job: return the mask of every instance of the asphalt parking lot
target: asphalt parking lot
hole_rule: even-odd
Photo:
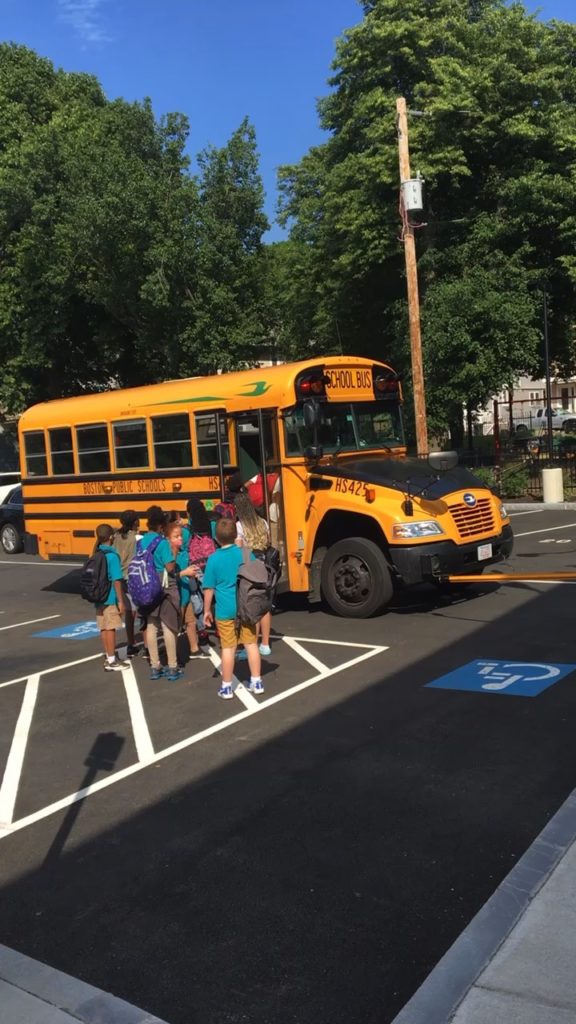
[[[388,1024],[576,786],[574,583],[473,584],[449,595],[425,587],[402,595],[385,617],[363,622],[344,621],[291,599],[275,617],[272,656],[265,662],[265,695],[256,699],[241,686],[229,704],[217,700],[217,649],[207,661],[190,663],[181,683],[151,683],[143,658],[128,673],[103,673],[98,638],[90,632],[91,609],[77,597],[77,569],[20,556],[0,560],[0,942],[144,1007],[173,1024],[361,1024]],[[516,551],[504,569],[517,572],[576,571],[576,512],[531,511],[515,514]]]

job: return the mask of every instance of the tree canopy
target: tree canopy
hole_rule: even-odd
[[[542,288],[550,295],[552,353],[565,370],[572,368],[576,293],[575,221],[576,181],[576,25],[540,21],[520,4],[494,0],[415,0],[408,6],[393,0],[364,0],[364,19],[338,41],[331,82],[334,91],[319,103],[321,125],[330,135],[325,143],[310,150],[298,165],[280,169],[281,217],[290,227],[290,241],[280,260],[298,301],[287,308],[283,327],[299,350],[346,350],[389,359],[407,370],[409,353],[402,245],[398,241],[398,161],[395,101],[402,94],[408,101],[412,173],[419,169],[426,181],[426,225],[417,233],[427,399],[432,419],[439,428],[451,421],[456,434],[463,402],[475,407],[523,372],[537,371],[540,355]]]
[[[126,385],[220,368],[223,352],[230,366],[250,361],[253,349],[262,344],[264,288],[261,271],[261,236],[267,225],[262,211],[263,189],[258,173],[255,134],[246,120],[223,149],[211,149],[200,157],[201,175],[191,175],[185,149],[189,128],[186,117],[176,112],[156,120],[149,100],[138,103],[107,99],[95,77],[55,70],[51,63],[22,46],[0,44],[0,256],[0,352],[4,371],[0,385],[0,410],[15,413],[36,400],[119,384]]]

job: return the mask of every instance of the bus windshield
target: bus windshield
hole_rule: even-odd
[[[405,443],[399,403],[385,403],[381,401],[332,403],[320,406],[320,417],[316,430],[305,426],[302,404],[296,407],[284,416],[287,456],[303,455],[307,447],[316,444],[321,445],[326,454],[360,451],[367,449],[386,449],[403,447]]]

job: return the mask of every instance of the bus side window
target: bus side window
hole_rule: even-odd
[[[24,443],[26,459],[26,471],[28,476],[40,476],[48,474],[45,437],[43,431],[24,432]]]
[[[53,475],[69,475],[74,474],[74,460],[71,428],[67,427],[49,429],[50,446]]]
[[[108,436],[108,429],[105,423],[81,426],[76,428],[76,432],[80,473],[89,473],[110,472],[110,454]]]
[[[189,415],[183,413],[152,418],[152,423],[155,463],[157,469],[188,467],[193,466]]]
[[[218,447],[216,435],[216,418],[214,414],[197,414],[195,417],[198,459],[199,466],[212,467],[218,466]],[[228,422],[222,414],[220,420],[223,465],[230,466],[230,448],[228,430]]]
[[[142,419],[117,422],[112,423],[114,443],[115,464],[117,469],[148,468],[150,464],[148,447],[146,421]]]

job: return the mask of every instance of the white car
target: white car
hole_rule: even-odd
[[[0,502],[3,502],[10,491],[20,482],[21,476],[19,472],[6,472],[0,471]]]
[[[538,407],[523,413],[521,417],[515,419],[514,424],[516,432],[524,433],[530,430],[546,430],[548,422],[547,411],[546,407]],[[570,430],[575,418],[575,414],[569,410],[565,410],[561,408],[551,408],[551,414],[552,430],[562,430],[566,429],[566,424]]]

